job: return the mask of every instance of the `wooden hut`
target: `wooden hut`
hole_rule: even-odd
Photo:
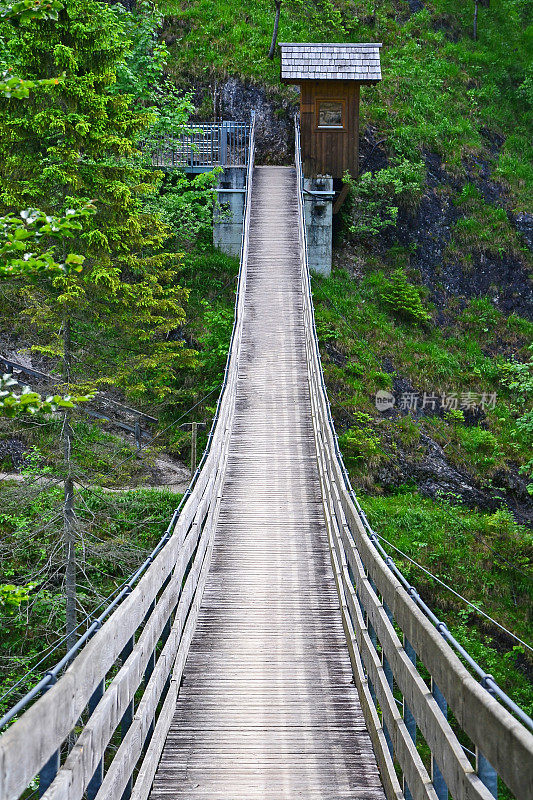
[[[380,55],[381,44],[309,44],[281,43],[281,82],[300,85],[300,114],[302,157],[305,177],[310,178],[319,175],[331,175],[335,185],[338,189],[345,171],[356,177],[358,170],[359,102],[361,84],[374,84],[381,80]]]

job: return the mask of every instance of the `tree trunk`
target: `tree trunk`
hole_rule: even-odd
[[[269,60],[273,60],[275,52],[276,45],[278,33],[280,14],[282,0],[275,0],[275,9],[276,7],[274,25],[271,43],[268,55]]]
[[[71,648],[76,642],[76,565],[75,542],[74,486],[72,478],[68,477],[65,481],[64,490],[64,537],[66,560],[65,582],[66,604],[66,623],[67,649]],[[70,445],[70,435],[65,436],[65,449],[67,449],[67,438]],[[69,424],[65,419],[65,427],[71,428]]]
[[[65,559],[66,630],[67,650],[75,644],[77,637],[75,632],[76,626],[76,534],[74,500],[74,484],[72,475],[71,454],[72,439],[71,410],[67,408],[64,413],[63,426],[63,450],[65,477],[64,486],[63,529]],[[70,322],[69,318],[65,316],[63,331],[63,380],[68,388],[70,381],[70,365],[71,347]]]
[[[475,0],[474,16],[473,25],[473,38],[475,42],[477,39],[477,29],[478,7],[478,0]]]

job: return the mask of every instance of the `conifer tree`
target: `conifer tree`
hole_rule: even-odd
[[[20,294],[24,299],[27,315],[40,338],[39,350],[61,359],[63,386],[69,394],[73,390],[71,370],[78,329],[104,329],[108,335],[119,327],[133,342],[150,342],[150,366],[157,368],[157,355],[169,370],[181,365],[182,344],[168,340],[169,333],[183,322],[186,293],[177,283],[179,257],[163,249],[169,232],[158,213],[147,211],[146,198],[155,193],[159,179],[157,173],[143,168],[136,150],[135,139],[153,118],[149,111],[132,110],[132,97],[112,91],[118,66],[123,62],[127,44],[119,10],[91,0],[65,0],[57,9],[57,18],[33,16],[3,21],[0,32],[4,45],[3,59],[12,58],[5,71],[20,78],[31,90],[22,103],[20,94],[5,92],[0,102],[0,210],[9,217],[22,208],[59,216],[85,208],[92,197],[96,213],[85,218],[83,227],[69,231],[75,251],[83,254],[76,269],[28,273]],[[69,646],[75,641],[76,611],[76,527],[70,410],[65,408],[63,425],[64,489],[63,520],[65,556],[66,623]],[[59,263],[67,261],[66,239],[52,245],[44,237],[39,246]],[[78,353],[87,351],[86,343],[78,343]]]
[[[33,206],[58,215],[94,199],[96,210],[72,245],[85,256],[82,272],[44,282],[25,297],[32,321],[50,334],[45,337],[50,356],[59,340],[65,309],[68,305],[71,319],[82,317],[85,328],[93,316],[92,327],[119,327],[137,343],[144,338],[154,344],[165,365],[179,366],[182,355],[190,359],[177,342],[167,342],[169,332],[183,323],[186,294],[177,284],[179,257],[163,249],[169,230],[155,209],[154,199],[161,173],[143,168],[136,149],[136,139],[154,118],[153,114],[138,107],[132,111],[132,97],[114,91],[117,70],[124,65],[128,44],[122,10],[91,0],[65,0],[56,19],[25,19],[3,31],[7,52],[18,54],[12,68],[26,79],[52,81],[44,86],[38,82],[23,105],[12,98],[0,100],[0,206],[5,213]]]

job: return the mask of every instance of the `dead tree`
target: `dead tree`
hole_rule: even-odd
[[[474,16],[473,23],[473,38],[476,42],[477,39],[478,25],[478,6],[482,6],[482,7],[486,8],[490,7],[490,0],[475,0]]]
[[[64,412],[63,423],[63,459],[65,474],[64,485],[63,528],[65,559],[65,590],[67,651],[75,644],[77,615],[76,608],[77,603],[76,568],[76,532],[74,498],[74,484],[72,472],[71,454],[72,440],[71,411],[68,407]],[[71,350],[71,330],[69,318],[66,314],[63,324],[63,380],[68,389],[70,382]]]

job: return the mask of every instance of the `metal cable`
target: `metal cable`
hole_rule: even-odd
[[[420,564],[384,537],[371,529],[369,525],[365,525],[366,529],[372,531],[372,534],[392,548],[403,558],[404,558],[426,574],[454,595],[465,604],[473,609],[503,631],[510,637],[514,639],[521,645],[533,652],[533,647],[528,644],[506,628],[477,606],[459,593],[425,567]]]

